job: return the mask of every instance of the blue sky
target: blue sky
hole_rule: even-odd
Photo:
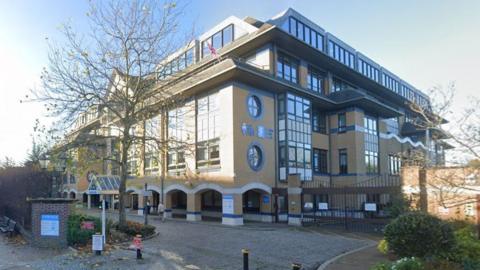
[[[456,81],[457,85],[457,97],[454,108],[459,111],[465,105],[469,95],[479,95],[476,88],[480,69],[480,1],[424,1],[405,0],[393,1],[359,0],[343,1],[339,0],[325,1],[318,0],[310,1],[277,0],[265,1],[236,0],[207,1],[191,0],[182,21],[184,29],[189,30],[195,25],[196,34],[200,34],[232,14],[238,17],[250,16],[262,20],[267,20],[288,7],[292,7],[325,29],[376,61],[419,89],[428,89],[435,85]],[[31,144],[30,136],[35,118],[42,117],[41,105],[37,104],[20,104],[19,100],[33,87],[38,84],[38,78],[42,67],[47,64],[45,36],[51,39],[60,39],[57,28],[61,23],[69,20],[81,31],[86,30],[88,23],[86,19],[87,1],[44,0],[14,1],[0,0],[0,104],[0,160],[5,156],[12,157],[18,161],[23,160]]]

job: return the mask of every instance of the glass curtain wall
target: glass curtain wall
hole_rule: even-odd
[[[279,105],[278,119],[279,123],[279,156],[280,180],[286,180],[288,174],[300,174],[300,180],[305,181],[312,180],[312,164],[311,160],[312,156],[311,138],[312,134],[311,123],[311,105],[310,101],[301,97],[289,93],[278,97]]]

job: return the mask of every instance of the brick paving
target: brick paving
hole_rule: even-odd
[[[291,262],[301,263],[307,269],[315,269],[323,262],[342,253],[370,244],[373,241],[360,238],[348,238],[338,234],[326,233],[283,225],[273,224],[248,223],[244,226],[238,227],[224,226],[215,222],[204,222],[192,223],[181,220],[169,220],[163,223],[154,218],[150,218],[150,223],[157,227],[158,236],[144,242],[144,260],[140,261],[135,260],[135,253],[129,250],[117,249],[101,256],[90,255],[86,256],[79,256],[73,252],[69,252],[48,258],[37,258],[28,262],[28,266],[21,260],[12,263],[7,266],[8,257],[0,257],[0,269],[176,269],[242,269],[242,259],[241,248],[248,248],[250,252],[250,269],[291,269]],[[129,220],[143,221],[143,217],[128,215]],[[99,211],[89,211],[88,214],[99,215]],[[116,218],[116,213],[110,213],[111,218]],[[4,247],[0,247],[1,254]]]

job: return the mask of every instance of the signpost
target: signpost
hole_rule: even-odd
[[[103,250],[104,240],[104,236],[99,234],[96,234],[92,235],[92,251],[94,251],[96,255],[100,255]]]
[[[105,213],[106,204],[105,200],[106,199],[102,200],[102,214],[101,218],[102,224],[102,234],[103,244],[107,243],[106,242],[106,211]]]

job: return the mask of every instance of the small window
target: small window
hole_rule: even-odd
[[[218,49],[222,47],[222,32],[217,32],[219,33],[214,34],[212,38],[212,44],[213,48]]]
[[[338,131],[339,133],[346,132],[346,115],[345,113],[341,113],[339,114],[338,115]]]
[[[254,118],[258,118],[261,115],[262,111],[262,105],[259,97],[255,95],[250,95],[247,100],[248,111],[250,116]]]
[[[233,25],[229,25],[228,27],[224,28],[223,33],[223,46],[225,46],[233,41],[233,36],[234,34],[233,29]]]
[[[255,171],[258,171],[261,167],[263,160],[263,154],[261,148],[257,145],[253,145],[251,146],[250,146],[247,153],[247,157],[248,163],[251,169]]]
[[[312,119],[312,129],[315,133],[316,132],[324,134],[327,134],[327,127],[326,114],[321,112],[317,109],[315,109],[313,110]]]
[[[322,174],[328,173],[328,151],[326,150],[313,148],[313,168],[315,173],[324,173]]]
[[[340,149],[339,152],[339,173],[342,174],[347,174],[348,172],[348,162],[347,149]]]

